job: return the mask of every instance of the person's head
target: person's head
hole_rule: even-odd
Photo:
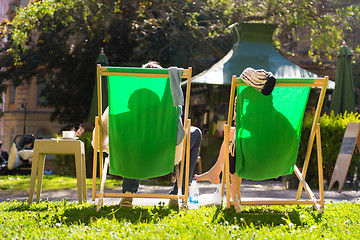
[[[158,95],[154,92],[148,89],[143,88],[137,90],[132,93],[129,99],[128,103],[128,107],[130,111],[135,111],[142,112],[147,110],[154,106],[158,106],[160,103],[160,99]]]
[[[162,69],[161,65],[157,62],[155,61],[150,61],[142,65],[142,68],[153,68]]]

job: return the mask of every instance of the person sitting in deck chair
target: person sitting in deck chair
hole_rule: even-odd
[[[196,163],[202,139],[202,134],[200,129],[191,125],[190,130],[190,151],[189,178],[189,184],[191,180],[194,173]],[[103,132],[102,131],[103,139],[103,149],[109,154],[109,144],[108,133],[109,129],[108,120],[108,106],[104,112],[102,116]],[[141,179],[135,179],[123,178],[122,189],[122,193],[137,193],[140,183]],[[150,61],[141,67],[143,68],[163,68],[156,61]],[[120,201],[120,206],[132,207],[132,198],[122,198]],[[176,155],[175,160],[180,158],[181,152],[181,141],[177,146],[176,151]],[[169,194],[178,194],[177,180],[175,180],[173,187]],[[171,206],[177,206],[178,202],[177,199],[170,199],[169,204]],[[185,183],[185,177],[183,179],[183,186]],[[185,176],[185,167],[183,175]],[[181,122],[181,114],[179,118]],[[95,132],[93,132],[93,140],[94,136]],[[179,162],[175,161],[176,165]],[[184,191],[184,188],[181,189]]]
[[[213,167],[208,171],[200,175],[196,175],[194,176],[197,181],[209,181],[214,184],[218,184],[220,181],[220,174],[223,170],[225,157],[224,152],[227,151],[229,152],[229,163],[230,173],[233,174],[235,173],[235,164],[236,160],[235,151],[235,135],[236,129],[235,125],[236,119],[236,107],[237,97],[235,97],[234,106],[233,125],[230,130],[229,145],[230,145],[228,150],[226,150],[225,144],[224,140],[222,143],[217,160]],[[248,86],[252,87],[266,96],[270,95],[274,88],[276,81],[275,77],[273,77],[272,73],[266,71],[262,69],[258,70],[251,68],[246,68],[240,76],[240,77]],[[232,181],[236,181],[237,178],[232,179]],[[251,107],[251,104],[247,107]],[[251,121],[251,119],[248,120]]]

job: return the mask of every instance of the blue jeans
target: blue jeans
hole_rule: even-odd
[[[200,129],[196,127],[191,126],[190,131],[191,129],[190,142],[190,156],[189,177],[189,183],[190,183],[193,176],[199,151],[202,138],[202,134]],[[122,189],[123,192],[129,192],[136,193],[138,190],[140,183],[140,179],[133,179],[123,178]],[[170,194],[176,194],[178,193],[177,182],[176,180],[173,187],[173,188],[170,192]],[[182,186],[186,185],[185,184],[185,177],[184,177]],[[182,194],[184,194],[184,186],[182,189]],[[185,167],[184,169],[183,176],[186,176],[185,175]],[[185,160],[186,162],[186,158],[185,156]]]

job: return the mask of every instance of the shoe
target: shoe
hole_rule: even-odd
[[[168,205],[169,207],[178,208],[178,200],[176,199],[170,199]]]
[[[129,197],[125,197],[121,199],[119,204],[121,208],[122,207],[132,207],[133,198]],[[125,192],[128,193],[130,192]]]

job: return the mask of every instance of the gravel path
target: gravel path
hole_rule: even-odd
[[[263,199],[294,199],[297,191],[296,189],[285,189],[281,181],[276,180],[258,181],[251,181],[243,180],[242,185],[241,193],[244,200]],[[333,201],[336,202],[345,200],[350,201],[356,201],[360,196],[360,191],[350,190],[343,190],[340,194],[336,190],[332,191],[325,191],[324,193],[325,197],[325,202]],[[72,189],[70,190],[64,190],[42,191],[40,199],[52,201],[67,198],[71,201],[77,201],[77,189]],[[200,197],[199,201],[201,205],[210,204],[212,201],[212,193],[216,191],[217,186],[207,182],[200,182],[199,185],[200,193]],[[0,191],[0,201],[14,200],[23,201],[28,198],[29,191],[24,192],[10,193],[7,191]],[[169,192],[171,188],[170,186],[157,186],[141,185],[139,189],[139,193],[150,193],[148,192],[165,194]],[[133,205],[157,205],[161,202],[167,204],[168,200],[166,199],[148,199],[134,199]],[[118,204],[121,198],[105,198],[104,202],[106,205],[113,204]],[[87,189],[87,198],[89,203],[96,203],[91,200],[91,189]],[[304,190],[302,194],[302,199],[308,199]],[[318,197],[318,191],[314,191],[315,196]],[[115,191],[119,191],[122,189],[117,189]]]

